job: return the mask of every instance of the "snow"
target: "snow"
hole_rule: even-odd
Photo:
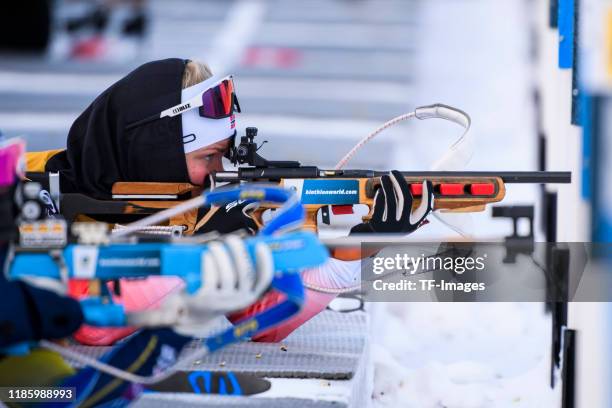
[[[374,407],[465,408],[492,407],[560,407],[559,387],[550,389],[550,354],[551,320],[541,303],[387,303],[370,305],[373,310]],[[421,104],[441,102],[466,110],[472,118],[477,147],[469,170],[535,170],[536,141],[530,96],[531,77],[528,56],[528,1],[472,0],[468,1],[429,0],[419,3],[415,90]],[[409,149],[398,155],[404,162],[406,157],[414,158],[413,168],[424,168],[435,159],[435,153],[449,145],[459,132],[453,125],[436,121],[411,123],[411,141]],[[510,223],[492,220],[487,212],[470,217],[452,216],[477,238],[496,236],[500,238],[510,233]],[[507,201],[533,203],[538,199],[534,186],[510,186]],[[435,220],[414,235],[415,239],[452,236],[453,232]],[[426,137],[433,134],[440,135],[436,138]]]
[[[559,406],[559,393],[549,388],[550,317],[545,315],[542,303],[388,303],[379,305],[373,319],[384,319],[384,332],[375,337],[373,348],[374,378],[373,407],[378,408],[384,407],[455,408],[502,407],[548,407]]]

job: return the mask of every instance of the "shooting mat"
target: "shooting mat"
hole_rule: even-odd
[[[250,373],[266,377],[335,379],[340,380],[351,379],[357,370],[360,361],[367,347],[368,325],[367,315],[363,312],[342,313],[331,311],[324,311],[300,327],[281,343],[265,343],[243,342],[228,346],[188,366],[180,367],[185,370],[208,370]],[[71,346],[73,349],[90,356],[98,357],[112,348],[107,347]],[[185,349],[183,353],[189,352],[198,347],[198,343],[194,342]]]

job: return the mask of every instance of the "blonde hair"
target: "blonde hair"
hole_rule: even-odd
[[[213,74],[209,66],[203,62],[195,61],[190,61],[186,64],[182,79],[182,89],[195,85],[208,79],[213,76]]]

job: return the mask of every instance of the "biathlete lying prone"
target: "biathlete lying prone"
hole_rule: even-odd
[[[74,122],[69,132],[66,149],[27,154],[27,171],[60,172],[62,193],[76,192],[102,199],[110,199],[112,186],[116,182],[188,182],[208,189],[212,173],[223,170],[222,160],[233,144],[236,133],[236,114],[240,109],[232,76],[214,77],[207,64],[180,59],[164,59],[142,65],[101,93]],[[412,197],[406,181],[397,171],[384,176],[376,196],[372,220],[353,226],[350,233],[411,233],[419,227],[433,208],[433,192],[425,186],[422,204],[412,212]],[[325,265],[305,271],[302,275],[305,286],[324,290],[307,289],[305,306],[299,314],[283,324],[256,337],[260,341],[280,341],[303,323],[324,309],[335,296],[331,291],[354,286],[359,282],[360,261],[344,261],[332,258]],[[253,233],[258,229],[250,214],[249,202],[236,202],[224,207],[211,209],[200,214],[196,233],[214,232],[227,233],[243,229]],[[259,302],[239,313],[229,316],[234,321],[266,309],[280,301],[280,295],[269,291]],[[137,296],[127,280],[121,287],[125,296]]]

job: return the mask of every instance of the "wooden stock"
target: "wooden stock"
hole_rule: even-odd
[[[117,195],[138,195],[144,198],[140,200],[128,200],[124,212],[126,214],[138,214],[144,211],[149,213],[173,207],[183,200],[150,200],[146,199],[146,195],[160,195],[191,196],[197,194],[201,191],[201,187],[186,183],[138,182],[118,182],[113,184],[112,190],[112,194]],[[168,225],[182,225],[186,227],[185,234],[190,235],[195,231],[198,211],[195,209],[168,219]]]
[[[434,187],[434,209],[444,212],[474,212],[483,211],[487,204],[501,201],[505,195],[505,187],[501,177],[474,177],[446,176],[448,177],[429,178]],[[131,195],[157,195],[164,194],[181,195],[197,192],[199,188],[188,183],[155,183],[145,182],[141,183],[125,182],[119,182],[114,185],[112,190],[113,194]],[[125,214],[148,213],[171,207],[181,202],[183,200],[126,200],[126,206],[124,210]],[[365,222],[371,218],[375,190],[380,186],[380,178],[376,178],[363,178],[357,179],[359,184],[359,203],[368,206],[370,213],[362,218]],[[319,210],[328,204],[305,204],[306,216],[303,229],[318,233],[317,217]],[[192,211],[188,213],[170,220],[170,225],[187,225],[187,235],[194,232],[197,220],[197,211]],[[494,184],[494,193],[482,196],[472,195],[468,192],[470,184]],[[456,195],[443,195],[440,190],[442,184],[465,185],[464,193]],[[253,213],[253,217],[258,225],[263,225],[262,218],[264,211],[278,206],[264,204]],[[420,184],[425,180],[421,177],[407,176],[406,181],[410,184]],[[413,210],[421,204],[421,197],[415,196],[413,202]],[[281,179],[280,186],[284,184]],[[348,258],[343,256],[338,259]]]
[[[201,189],[202,188],[188,183],[175,183],[141,182],[115,182],[112,187],[112,194],[119,195],[180,195]]]
[[[109,216],[131,214],[144,216],[177,205],[194,194],[199,193],[199,188],[188,183],[158,183],[120,182],[113,185],[112,192],[116,195],[128,195],[140,196],[136,199],[129,199],[97,200],[83,196],[86,200],[79,204],[79,211],[73,215],[103,215]],[[504,183],[500,177],[472,177],[448,176],[428,179],[433,182],[435,193],[434,209],[446,212],[471,212],[482,211],[487,204],[501,201],[505,195]],[[363,217],[364,221],[370,220],[375,192],[380,183],[380,178],[361,178],[357,179],[359,187],[359,203],[369,207],[369,214]],[[304,204],[306,215],[303,229],[318,233],[317,217],[319,210],[329,204],[321,203],[319,204]],[[197,216],[197,209],[170,219],[167,225],[183,225],[187,227],[186,234],[191,234],[196,230]],[[475,183],[486,183],[495,185],[493,193],[485,196],[475,196],[468,194],[468,186]],[[439,186],[445,183],[464,185],[466,194],[454,195],[443,195],[439,190]],[[335,258],[348,260],[361,258],[358,247],[354,250],[338,249],[333,252]],[[264,203],[252,214],[256,222],[261,227],[263,211],[279,206]],[[406,176],[406,181],[410,184],[422,184],[423,177]],[[168,199],[158,200],[153,198],[160,195],[175,195],[178,199]],[[415,197],[412,208],[417,208],[421,202],[421,197]],[[207,222],[205,217],[198,225]],[[281,179],[280,186],[285,185]],[[350,180],[345,177],[341,180]],[[66,194],[66,199],[71,194]]]
[[[499,177],[480,177],[470,178],[450,177],[430,178],[434,188],[434,210],[439,210],[443,212],[479,212],[484,210],[487,204],[501,201],[505,196],[505,186],[503,180]],[[371,219],[375,192],[380,185],[380,178],[365,178],[357,179],[359,183],[359,204],[368,206],[369,214],[363,217],[364,222]],[[327,204],[305,204],[306,217],[303,229],[318,232],[317,217],[318,211]],[[494,188],[493,194],[480,196],[469,194],[468,187],[474,184],[493,184]],[[442,195],[439,189],[442,184],[460,184],[464,186],[464,194],[456,195]],[[404,177],[409,184],[422,184],[425,179],[417,177]],[[261,222],[261,213],[272,207],[264,205],[257,210],[257,217]],[[416,196],[413,200],[412,208],[416,209],[421,203],[421,197]]]
[[[434,209],[444,212],[482,212],[487,204],[501,201],[505,195],[505,187],[501,177],[472,177],[448,176],[446,177],[429,178],[434,187]],[[181,195],[196,192],[198,188],[188,183],[150,183],[118,182],[113,187],[113,194],[136,195],[151,195],[168,194]],[[374,178],[359,178],[359,203],[368,206],[370,213],[362,218],[367,222],[371,217],[374,195],[376,190],[380,185],[380,177]],[[125,213],[139,213],[138,208],[161,209],[168,208],[178,204],[180,200],[149,201],[141,200],[129,200]],[[317,216],[320,209],[328,204],[305,204],[306,215],[304,229],[318,233]],[[494,193],[483,196],[470,195],[468,189],[471,184],[494,184]],[[191,212],[183,216],[172,220],[170,224],[179,224],[186,225],[189,233],[194,231],[196,220],[196,212]],[[454,195],[444,195],[438,190],[442,184],[460,184],[465,186],[464,194]],[[262,215],[265,210],[278,207],[274,205],[264,204],[252,214],[256,222],[262,226]],[[410,184],[421,184],[425,179],[421,177],[405,176],[406,181]],[[413,202],[413,210],[421,204],[421,197],[415,196]],[[284,184],[281,179],[280,186]]]
[[[434,188],[434,209],[443,212],[479,212],[484,210],[487,204],[501,201],[505,196],[505,186],[503,180],[499,177],[480,177],[470,178],[448,176],[450,177],[430,178]],[[375,191],[380,185],[380,178],[364,178],[358,179],[359,185],[359,204],[368,206],[370,212],[362,218],[364,222],[370,221],[373,208]],[[306,216],[303,229],[318,233],[317,215],[320,209],[329,204],[305,204]],[[352,260],[361,259],[373,254],[362,254],[360,248],[337,248],[332,251],[332,257],[343,260]],[[493,194],[479,196],[469,194],[469,187],[473,184],[494,184]],[[464,186],[464,194],[456,195],[442,195],[439,188],[444,184],[460,184]],[[263,212],[274,207],[263,204],[253,215],[257,223],[261,226]],[[410,184],[422,184],[425,179],[417,177],[407,176],[406,181]],[[421,203],[421,197],[414,197],[412,206],[415,210]]]
[[[480,177],[476,178],[456,177],[443,177],[439,178],[428,179],[432,182],[434,189],[434,210],[440,210],[443,212],[479,212],[484,210],[486,205],[492,203],[502,201],[505,195],[505,187],[504,183],[500,177]],[[482,196],[470,195],[467,191],[461,195],[441,195],[439,188],[443,184],[461,184],[467,187],[473,184],[493,184],[495,188],[493,194]],[[367,205],[371,208],[375,191],[380,185],[380,178],[375,178],[371,179],[360,179],[360,202]],[[404,177],[409,184],[422,184],[425,179],[417,177]],[[420,204],[422,198],[416,197],[413,202],[413,209],[417,208]]]

